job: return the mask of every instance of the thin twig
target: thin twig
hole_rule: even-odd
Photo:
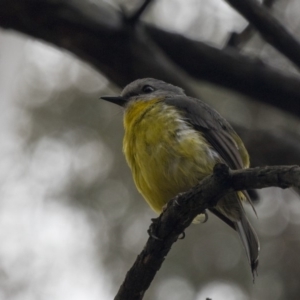
[[[300,69],[300,44],[292,35],[275,17],[271,15],[267,8],[261,5],[255,0],[224,0],[227,2],[247,19],[258,31],[263,38],[291,61]]]
[[[152,0],[144,0],[144,1],[138,9],[134,12],[132,16],[126,18],[126,23],[130,24],[131,25],[135,25],[137,23],[141,16],[146,10],[149,5],[154,1]]]
[[[229,48],[227,47],[238,49],[242,47],[244,45],[255,35],[255,31],[254,28],[251,23],[248,23],[248,24],[242,31],[238,33],[236,32],[232,32],[229,37],[228,40],[225,45],[224,48]],[[264,0],[262,4],[264,6],[269,9],[271,8],[276,1],[277,0]]]

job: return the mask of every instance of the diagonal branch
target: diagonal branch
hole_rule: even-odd
[[[139,26],[128,26],[122,14],[104,3],[96,5],[88,1],[44,0],[0,0],[0,26],[9,29],[13,29],[53,44],[69,51],[92,65],[103,73],[116,84],[123,86],[140,77],[150,76],[180,85],[184,85],[184,89],[196,96],[189,84],[185,81],[182,72],[163,53],[156,45],[139,30]]]
[[[185,72],[194,77],[236,91],[277,107],[300,117],[300,79],[280,72],[268,66],[239,54],[228,51],[223,51],[200,42],[193,41],[182,36],[149,26],[141,23],[135,29],[129,26],[124,26],[122,15],[104,3],[98,6],[92,5],[89,1],[39,0],[0,0],[0,26],[7,29],[13,29],[65,49],[76,55],[98,69],[119,86],[123,86],[138,78],[149,77],[158,78],[182,87],[191,96],[196,96],[186,79]]]
[[[300,166],[283,166],[256,168],[244,170],[232,171],[228,169],[225,165],[217,164],[214,170],[214,174],[206,178],[198,185],[187,192],[179,195],[168,203],[167,209],[156,219],[150,227],[150,236],[144,248],[129,271],[114,300],[141,300],[149,287],[156,273],[160,268],[166,256],[170,250],[173,244],[190,224],[196,215],[203,212],[206,209],[215,206],[219,199],[229,192],[248,189],[255,189],[273,186],[284,188],[293,186],[300,187]]]
[[[300,69],[300,44],[284,26],[274,17],[270,13],[267,8],[260,4],[255,0],[226,0],[229,4],[247,19],[259,32],[262,37],[270,44],[294,63]]]
[[[239,55],[236,51],[220,50],[200,42],[193,41],[178,34],[170,34],[162,30],[148,26],[146,28],[147,32],[151,37],[168,55],[178,65],[189,74],[193,77],[219,85],[255,98],[265,103],[272,105],[296,115],[300,116],[300,91],[299,86],[300,82],[297,77],[280,73],[258,61]]]

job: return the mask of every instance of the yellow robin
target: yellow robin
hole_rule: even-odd
[[[217,112],[199,99],[188,97],[181,88],[172,85],[156,79],[148,78],[136,80],[125,87],[120,96],[101,98],[125,108],[124,119],[125,133],[123,143],[123,150],[137,188],[154,211],[160,213],[167,202],[179,193],[187,191],[205,177],[211,174],[216,163],[225,163],[232,169],[241,169],[249,167],[249,155],[241,139],[226,120]],[[259,240],[253,228],[247,218],[241,200],[246,200],[252,205],[251,199],[246,191],[230,193],[220,200],[216,206],[209,210],[231,227],[237,231],[245,248],[253,274],[257,270],[259,253]]]

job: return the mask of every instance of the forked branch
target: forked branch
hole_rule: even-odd
[[[228,3],[248,20],[258,31],[263,38],[271,45],[284,55],[300,69],[300,44],[298,40],[269,12],[267,8],[262,5],[260,5],[258,1],[254,0],[224,0]]]

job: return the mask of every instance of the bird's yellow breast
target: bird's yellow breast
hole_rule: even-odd
[[[154,99],[149,101],[137,101],[130,103],[126,109],[124,117],[124,122],[125,134],[123,142],[123,149],[127,161],[132,171],[134,180],[138,189],[152,208],[157,212],[161,212],[163,206],[173,197],[179,193],[187,190],[194,185],[205,176],[211,173],[214,165],[218,159],[218,155],[208,144],[200,132],[196,131],[185,122],[182,115],[177,111],[175,107],[169,106],[159,99]]]

